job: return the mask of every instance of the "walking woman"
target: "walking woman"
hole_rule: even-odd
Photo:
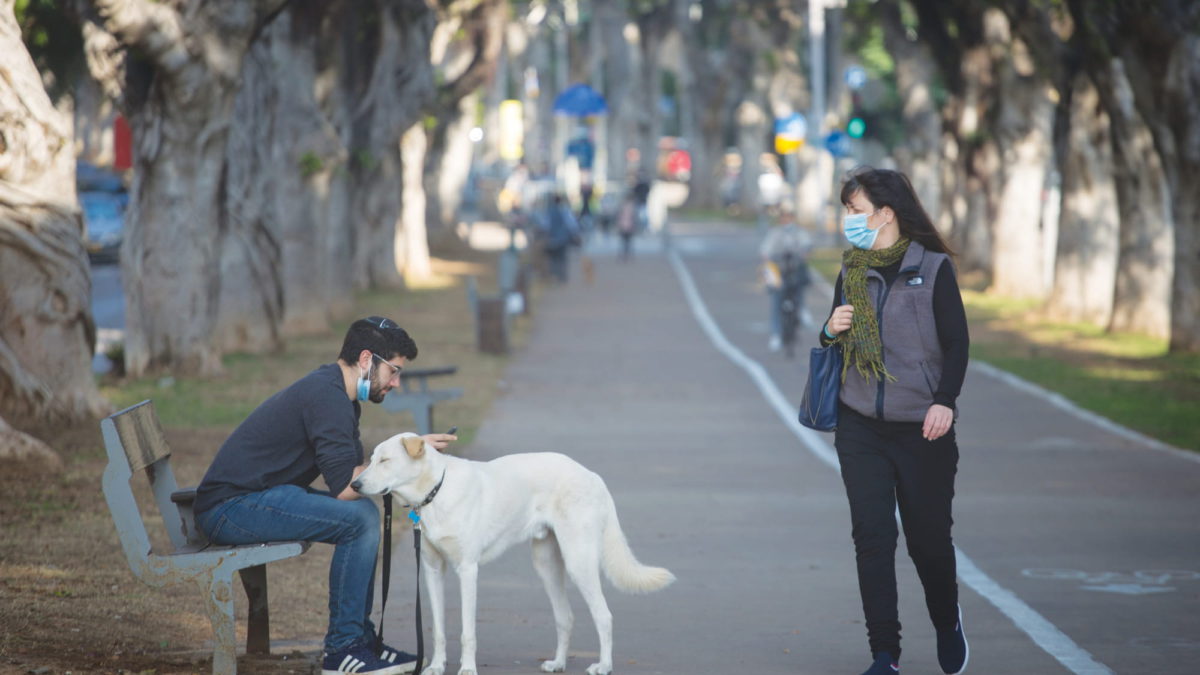
[[[969,339],[966,318],[949,247],[936,231],[907,178],[899,172],[866,168],[854,171],[842,187],[841,200],[846,210],[843,229],[851,248],[844,252],[842,269],[836,283],[832,313],[822,329],[821,344],[840,343],[845,359],[835,443],[850,507],[859,585],[873,663],[863,675],[899,673],[900,641],[895,560],[898,531],[894,514],[898,504],[909,552],[924,588],[927,608],[936,631],[938,661],[944,673],[963,673],[969,656],[959,608],[951,507],[958,456],[955,434],[956,403],[966,371]]]

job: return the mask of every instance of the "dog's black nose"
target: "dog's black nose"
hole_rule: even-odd
[[[356,479],[349,486],[357,492],[361,492],[362,485],[361,481]]]

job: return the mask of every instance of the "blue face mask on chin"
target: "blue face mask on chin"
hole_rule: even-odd
[[[371,377],[373,366],[357,380],[356,399],[361,402],[369,400]]]
[[[872,230],[867,225],[868,215],[860,213],[845,215],[843,222],[843,228],[844,236],[850,244],[859,249],[870,250],[875,243],[879,230]]]

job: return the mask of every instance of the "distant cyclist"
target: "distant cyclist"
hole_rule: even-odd
[[[808,256],[812,246],[812,236],[797,224],[793,212],[786,206],[780,208],[776,224],[769,229],[760,247],[763,269],[763,278],[770,297],[770,335],[768,345],[772,351],[778,351],[784,343],[784,316],[785,304],[790,304],[798,323],[802,322],[804,314],[803,296],[809,281]],[[796,325],[790,325],[789,329],[794,330]]]

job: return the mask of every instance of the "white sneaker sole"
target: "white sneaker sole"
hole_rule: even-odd
[[[415,671],[415,662],[410,662],[375,670],[360,670],[356,671],[352,670],[322,669],[322,675],[402,675]]]

